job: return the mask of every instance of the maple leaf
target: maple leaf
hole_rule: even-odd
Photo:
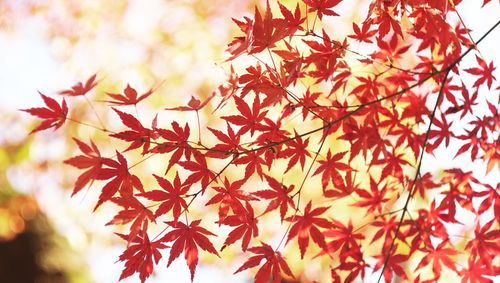
[[[187,204],[183,196],[185,196],[189,190],[189,186],[182,186],[178,173],[176,173],[173,184],[166,179],[159,176],[153,174],[158,184],[163,190],[154,190],[143,193],[138,194],[138,196],[144,197],[152,201],[161,202],[160,206],[158,208],[155,212],[155,217],[165,214],[172,210],[174,221],[177,221],[182,211],[187,209]]]
[[[246,153],[235,160],[234,159],[233,164],[238,165],[245,164],[245,179],[247,179],[255,172],[257,172],[258,176],[262,179],[264,175],[262,167],[266,162],[261,156],[264,151],[263,150],[259,150],[257,151],[253,151]]]
[[[448,243],[447,241],[443,241],[435,248],[427,248],[424,250],[426,254],[421,260],[415,270],[416,271],[428,265],[432,260],[432,270],[436,277],[440,276],[442,269],[441,264],[445,265],[445,266],[454,271],[457,272],[454,261],[449,257],[459,253],[453,248],[444,248]]]
[[[386,203],[390,198],[384,198],[387,189],[386,185],[382,186],[382,189],[379,189],[380,181],[378,184],[370,175],[370,192],[365,189],[358,189],[354,191],[363,199],[352,204],[353,206],[362,207],[368,207],[366,214],[367,215],[371,213],[376,209],[380,214],[382,211],[382,205]]]
[[[195,183],[201,181],[203,191],[205,190],[209,183],[215,181],[215,173],[211,171],[208,167],[205,156],[200,153],[196,151],[193,153],[195,161],[182,161],[177,163],[188,171],[194,172],[185,180],[184,184],[187,186]]]
[[[372,160],[371,165],[383,165],[382,174],[381,180],[383,180],[390,176],[395,177],[402,181],[404,176],[403,171],[402,165],[409,165],[408,161],[404,159],[405,154],[404,152],[396,153],[396,149],[393,147],[393,152],[388,156],[384,159]]]
[[[295,139],[292,140],[286,143],[287,148],[279,153],[286,158],[290,158],[286,169],[284,173],[288,172],[291,168],[297,164],[298,161],[300,165],[303,170],[305,164],[306,156],[308,157],[311,155],[307,149],[309,142],[309,137],[304,140],[298,135],[295,130]]]
[[[368,21],[363,22],[361,30],[359,27],[356,23],[353,23],[353,30],[355,34],[356,35],[350,35],[347,37],[353,38],[360,42],[372,43],[372,40],[369,39],[374,36],[378,31],[376,30],[371,30],[370,32],[370,29],[372,22],[371,20],[366,20]]]
[[[255,218],[253,209],[251,205],[246,201],[246,212],[228,216],[224,218],[222,224],[234,227],[234,226],[238,226],[230,232],[223,245],[221,251],[226,247],[232,244],[241,238],[242,240],[241,246],[243,251],[246,251],[251,239],[258,236],[259,232],[257,224],[258,222],[257,218]]]
[[[247,269],[260,265],[261,262],[264,258],[266,261],[256,274],[254,279],[254,283],[265,283],[270,281],[268,280],[272,277],[272,282],[277,283],[281,282],[281,271],[287,275],[293,278],[294,277],[288,265],[283,257],[280,252],[272,250],[274,249],[265,243],[261,242],[261,246],[252,247],[247,250],[255,254],[256,254],[248,259],[242,266],[237,269],[234,273],[235,274]]]
[[[469,256],[468,264],[467,268],[462,268],[458,273],[462,278],[461,283],[494,283],[494,281],[489,278],[483,276],[494,276],[498,275],[498,271],[495,272],[495,270],[484,265],[476,262]],[[498,266],[496,269],[498,270]]]
[[[320,247],[326,251],[327,247],[324,234],[317,227],[327,228],[331,228],[332,226],[331,222],[318,216],[322,214],[327,211],[330,207],[321,207],[311,210],[312,204],[310,200],[304,210],[303,215],[297,215],[287,218],[286,220],[291,222],[295,222],[291,227],[287,239],[287,243],[292,239],[297,236],[302,259],[308,246],[310,236],[316,244]]]
[[[231,156],[233,154],[237,155],[239,151],[243,149],[240,144],[240,134],[234,132],[229,123],[226,122],[227,130],[227,135],[221,131],[208,127],[206,128],[209,130],[222,142],[212,147],[206,155],[207,157],[211,157],[224,159]]]
[[[340,254],[339,258],[341,262],[338,266],[332,269],[332,282],[355,282],[354,280],[360,275],[362,280],[364,279],[365,275],[366,268],[369,268],[369,264],[367,264],[363,258],[363,253],[359,247],[360,246],[355,246]],[[349,272],[348,276],[342,281],[339,276],[338,278],[337,271],[345,271]]]
[[[349,250],[354,248],[359,247],[358,240],[362,240],[366,237],[363,234],[357,233],[354,231],[351,219],[350,218],[347,227],[342,223],[336,220],[332,219],[331,224],[332,228],[325,231],[323,233],[324,236],[330,238],[335,238],[328,242],[326,250],[321,252],[320,254],[325,252],[332,253],[340,249],[343,250]]]
[[[137,105],[139,102],[145,99],[150,96],[153,92],[152,88],[146,92],[138,97],[138,95],[137,91],[128,84],[127,83],[127,87],[124,89],[123,94],[113,93],[105,93],[109,96],[115,100],[105,100],[105,102],[109,103],[116,106]]]
[[[441,113],[441,120],[437,119],[433,119],[433,125],[437,126],[440,130],[432,129],[429,133],[429,139],[435,139],[434,143],[428,145],[427,150],[429,152],[431,152],[436,148],[444,141],[445,141],[445,146],[448,147],[450,140],[451,137],[454,137],[454,135],[450,128],[452,126],[453,122],[448,122],[444,113]]]
[[[313,51],[305,58],[305,62],[307,65],[314,64],[316,69],[308,74],[312,77],[317,78],[316,83],[329,80],[339,68],[340,61],[339,59],[345,55],[345,51],[348,47],[346,40],[342,43],[331,39],[323,28],[321,37],[322,39],[322,43],[317,41],[303,40]]]
[[[177,164],[183,154],[186,160],[190,160],[192,149],[189,143],[190,129],[188,123],[185,124],[183,129],[178,123],[174,121],[171,125],[172,125],[172,130],[162,129],[157,129],[158,134],[163,138],[169,141],[158,145],[150,151],[157,153],[162,153],[174,151],[174,152],[170,157],[165,174],[167,174],[174,164]]]
[[[107,158],[102,161],[107,167],[101,169],[96,179],[101,180],[106,180],[114,178],[103,187],[97,203],[94,209],[94,211],[104,202],[110,200],[118,191],[121,196],[132,196],[134,188],[142,192],[144,191],[143,186],[139,178],[135,175],[130,174],[126,158],[116,150],[117,161]]]
[[[477,257],[478,261],[482,262],[488,266],[491,266],[493,260],[500,252],[500,248],[498,244],[498,240],[500,237],[500,230],[492,228],[495,221],[494,219],[481,226],[479,222],[476,225],[474,232],[474,237],[466,245],[465,249],[471,251],[471,257]]]
[[[258,53],[269,47],[273,47],[276,41],[282,39],[282,36],[276,31],[278,31],[273,24],[273,16],[270,9],[269,2],[267,0],[266,10],[265,14],[263,18],[258,8],[255,7],[254,21],[253,22],[249,50],[248,54]]]
[[[144,228],[139,234],[139,236],[134,238],[123,253],[119,257],[119,261],[125,261],[125,267],[122,272],[119,279],[120,281],[128,277],[137,272],[139,273],[139,277],[142,283],[150,276],[154,269],[154,264],[158,264],[162,256],[159,250],[167,248],[169,247],[163,244],[162,244],[160,240],[151,242]],[[126,241],[131,237],[128,235],[120,234],[116,234]]]
[[[145,206],[133,196],[124,196],[116,198],[112,198],[111,201],[120,206],[124,208],[115,215],[112,220],[105,225],[123,225],[132,222],[129,229],[130,230],[128,239],[129,243],[135,239],[135,237],[139,235],[141,228],[147,229],[147,225],[148,221],[155,222],[155,218],[152,212]]]
[[[391,29],[391,27],[395,34],[400,35],[398,36],[403,37],[403,35],[400,22],[394,18],[392,17],[390,13],[384,11],[378,18],[376,23],[380,24],[378,28],[379,38],[383,38],[388,34]]]
[[[493,71],[497,68],[493,66],[493,62],[490,62],[489,65],[480,57],[476,55],[476,60],[481,68],[473,68],[465,69],[465,71],[469,73],[480,77],[474,82],[473,87],[479,88],[479,86],[486,82],[489,90],[490,89],[491,89],[492,82],[497,79],[493,76]]]
[[[301,16],[301,13],[300,8],[298,2],[293,13],[285,7],[282,3],[278,2],[279,7],[280,11],[284,18],[282,19],[276,19],[274,20],[279,22],[282,21],[284,22],[282,24],[278,23],[277,25],[281,28],[287,29],[286,30],[282,32],[287,35],[291,35],[295,33],[296,33],[297,30],[304,30],[301,25],[301,24],[305,22],[306,18]]]
[[[191,276],[191,281],[193,281],[196,268],[198,261],[198,247],[205,251],[219,256],[213,245],[205,235],[217,236],[199,225],[202,220],[193,220],[189,225],[176,221],[164,222],[174,229],[163,236],[159,241],[162,242],[169,242],[174,241],[170,251],[170,255],[168,260],[167,267],[184,251],[185,259],[190,270]]]
[[[429,171],[422,176],[419,176],[415,183],[414,187],[414,195],[417,191],[423,199],[424,197],[425,199],[425,192],[428,190],[438,188],[440,187],[440,185],[434,182],[432,174]]]
[[[295,209],[295,204],[293,200],[290,195],[294,189],[294,185],[288,186],[288,187],[279,182],[273,178],[265,175],[266,180],[271,189],[257,191],[252,194],[265,199],[273,199],[269,203],[264,213],[264,214],[274,210],[279,207],[281,220],[283,220],[288,210],[288,205]]]
[[[130,128],[129,130],[109,135],[111,136],[125,141],[131,142],[130,146],[124,151],[128,151],[143,146],[143,150],[142,153],[143,155],[147,153],[149,149],[151,140],[155,139],[157,137],[154,131],[146,128],[132,115],[118,110],[116,108],[112,108],[119,116],[121,120],[124,125]],[[154,117],[152,124],[153,129],[157,128],[156,127],[157,117]]]
[[[45,108],[39,107],[35,108],[23,109],[21,110],[44,120],[35,128],[30,132],[30,134],[53,127],[54,127],[54,130],[62,126],[66,120],[68,112],[68,108],[65,100],[63,99],[61,106],[57,101],[45,95],[40,92],[38,92],[41,96],[44,102],[47,107]]]
[[[187,105],[188,106],[181,106],[170,108],[165,108],[165,110],[182,111],[198,111],[208,104],[209,101],[215,96],[215,92],[214,92],[207,98],[202,102],[198,99],[193,96],[191,96],[191,98]]]
[[[403,279],[407,280],[408,277],[404,270],[401,266],[401,264],[408,260],[408,256],[403,254],[396,254],[397,244],[395,244],[392,250],[383,273],[384,278],[386,282],[392,282],[393,272],[398,276]],[[374,267],[374,271],[379,270],[384,264],[386,256],[382,254],[374,257],[378,259],[378,260]]]
[[[261,108],[261,104],[258,96],[255,96],[251,109],[243,99],[237,96],[233,97],[240,115],[224,116],[221,118],[233,124],[241,127],[238,132],[238,135],[242,135],[249,131],[250,131],[252,137],[256,130],[262,130],[263,126],[259,123],[267,116],[268,111],[260,112]]]
[[[332,155],[330,150],[329,150],[326,157],[326,160],[321,160],[317,162],[321,164],[316,170],[312,176],[322,173],[322,184],[323,188],[326,188],[331,180],[333,184],[337,184],[336,179],[342,178],[340,171],[346,171],[351,170],[351,167],[343,163],[338,162],[343,158],[347,152],[342,152]]]
[[[241,201],[247,202],[253,200],[259,200],[241,190],[241,186],[245,183],[245,179],[240,180],[230,183],[228,179],[225,177],[223,184],[224,187],[212,187],[217,193],[205,204],[208,205],[219,203],[219,222],[222,223],[226,217],[229,212],[230,207],[232,209],[233,213],[238,214],[245,213],[245,209]]]
[[[346,172],[345,181],[343,181],[340,179],[336,179],[336,184],[335,182],[333,188],[325,189],[323,191],[323,195],[328,198],[340,198],[345,197],[350,195],[358,189],[359,185],[359,184],[355,182],[356,176],[356,171],[354,175],[353,176],[351,171],[347,171],[349,172]]]
[[[341,1],[342,0],[304,0],[304,3],[309,7],[308,11],[311,12],[317,12],[317,15],[320,20],[322,19],[323,15],[332,16],[338,16],[338,14],[331,9],[338,5]]]
[[[94,88],[97,84],[96,79],[96,75],[98,74],[93,74],[83,85],[82,81],[77,83],[69,89],[57,92],[61,95],[74,96],[80,96],[84,95]]]
[[[72,194],[72,196],[79,192],[83,188],[90,182],[92,183],[98,175],[102,167],[103,163],[103,158],[102,158],[99,150],[92,140],[90,140],[90,146],[79,140],[75,138],[72,139],[77,143],[79,150],[85,155],[79,155],[65,160],[64,163],[75,167],[79,169],[88,169],[80,175],[75,182],[74,188]]]

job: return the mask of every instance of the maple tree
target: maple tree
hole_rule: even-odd
[[[118,260],[126,262],[120,280],[137,273],[142,283],[151,275],[163,257],[168,258],[167,267],[183,253],[193,281],[201,250],[220,257],[229,248],[247,255],[248,259],[234,273],[249,269],[255,270],[255,282],[279,282],[283,278],[302,278],[288,264],[285,253],[297,240],[300,258],[327,259],[330,279],[334,282],[364,281],[368,272],[389,283],[395,278],[420,282],[437,282],[447,272],[462,278],[462,282],[493,282],[493,277],[500,275],[500,207],[499,182],[482,181],[488,176],[498,176],[500,168],[499,119],[500,86],[495,87],[495,63],[480,55],[479,45],[500,23],[499,21],[475,41],[456,9],[462,1],[372,1],[364,21],[352,23],[352,33],[339,37],[328,22],[333,17],[344,17],[334,11],[345,1],[304,0],[293,4],[266,2],[264,9],[256,7],[252,17],[234,21],[242,33],[228,44],[229,79],[212,93],[200,99],[192,96],[187,105],[164,107],[167,112],[196,112],[197,124],[174,121],[169,125],[162,124],[156,113],[149,127],[142,123],[139,114],[122,110],[146,100],[156,92],[152,89],[140,94],[128,84],[122,93],[105,92],[109,99],[99,101],[112,110],[124,127],[116,131],[106,128],[98,115],[100,127],[72,116],[65,99],[61,102],[40,93],[46,107],[22,110],[43,120],[31,133],[51,128],[57,129],[69,121],[105,133],[113,141],[114,153],[104,154],[93,141],[74,140],[82,154],[67,159],[64,163],[85,171],[75,180],[73,195],[96,183],[102,184],[95,210],[106,203],[120,208],[108,225],[124,225],[129,234],[118,234],[128,246]],[[444,152],[474,165],[482,170],[466,170],[458,165],[438,172],[426,170],[424,160]],[[84,82],[56,94],[79,100],[100,91],[95,73]],[[218,214],[213,224],[229,228],[227,236],[210,232],[207,219],[200,220],[193,211],[204,207],[212,209]],[[135,170],[135,166],[158,156],[165,165],[150,174]],[[273,213],[281,230],[273,241],[263,236],[263,222],[272,220]],[[199,116],[206,107],[219,123],[202,128]],[[463,59],[475,53],[475,64],[462,66]],[[243,58],[249,59],[240,71],[232,66]],[[347,218],[337,213],[342,209],[353,211]],[[449,153],[454,143],[461,144],[455,152]],[[371,51],[362,54],[354,44]],[[471,224],[462,220],[464,215],[472,219]],[[152,177],[157,182],[150,185],[146,180]],[[216,238],[222,238],[219,252]]]

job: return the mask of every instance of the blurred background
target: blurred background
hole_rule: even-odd
[[[123,262],[116,262],[124,247],[123,242],[113,234],[115,227],[105,225],[112,217],[115,210],[105,208],[91,214],[96,199],[82,194],[70,198],[72,183],[76,172],[60,162],[75,153],[71,136],[76,134],[99,141],[106,139],[100,133],[68,123],[62,132],[45,131],[37,135],[26,136],[36,122],[17,109],[36,107],[42,102],[36,90],[51,95],[97,73],[101,82],[96,90],[122,92],[128,82],[141,93],[155,87],[155,93],[147,102],[147,107],[158,109],[185,104],[193,94],[201,99],[209,95],[225,78],[226,74],[221,64],[225,60],[224,49],[237,29],[230,17],[240,17],[253,10],[254,1],[150,0],[90,1],[68,0],[0,0],[0,250],[0,282],[117,282],[123,267]],[[189,272],[182,257],[167,270],[163,261],[151,282],[190,282]],[[233,272],[200,265],[196,275],[197,279],[210,278],[220,283],[229,278],[239,283],[249,275],[227,276]],[[70,105],[83,120],[95,122],[96,118],[85,102],[72,100]],[[96,110],[105,120],[109,110],[102,104]],[[139,279],[134,276],[124,282],[135,282]],[[96,94],[92,100],[105,99]],[[140,108],[139,113],[148,111]]]
[[[41,100],[36,90],[51,95],[89,77],[96,72],[100,81],[92,100],[105,99],[101,90],[121,92],[128,82],[141,93],[155,87],[155,94],[137,110],[145,121],[151,121],[148,110],[184,105],[193,94],[200,99],[208,97],[227,77],[228,67],[224,62],[226,45],[238,29],[230,19],[251,15],[255,4],[262,5],[264,1],[250,0],[233,1],[229,0],[125,0],[113,1],[91,0],[0,0],[0,241],[0,282],[117,282],[124,263],[116,262],[124,247],[123,242],[113,235],[117,227],[105,226],[115,213],[113,208],[104,207],[92,214],[95,197],[92,191],[70,197],[75,171],[62,164],[62,160],[74,154],[75,149],[70,137],[76,135],[85,140],[103,141],[107,138],[94,130],[69,123],[64,126],[64,131],[53,132],[49,130],[33,136],[26,136],[35,123],[29,116],[16,110],[41,105]],[[472,36],[476,39],[498,19],[495,10],[480,11],[480,3],[466,0],[461,11],[463,19],[473,29]],[[248,273],[233,275],[234,266],[224,269],[211,265],[209,259],[199,263],[194,282],[245,282],[253,277]],[[149,282],[190,282],[188,269],[181,257],[167,269],[163,260]],[[85,100],[73,100],[72,107],[83,120],[98,124],[93,110],[89,109]],[[365,16],[366,1],[350,1],[342,7],[351,12],[354,21]],[[479,47],[485,58],[499,62],[496,40],[487,40]],[[186,113],[161,113],[165,125],[176,119],[194,119]],[[107,123],[112,123],[113,117],[104,106],[95,110]],[[352,30],[349,22],[335,27],[345,33]],[[497,29],[490,37],[498,39],[500,35]],[[137,277],[133,276],[124,282],[137,282]],[[444,158],[442,162],[453,162]]]

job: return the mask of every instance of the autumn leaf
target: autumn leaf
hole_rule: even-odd
[[[491,86],[493,82],[493,81],[497,81],[493,74],[493,71],[497,68],[493,66],[493,61],[488,64],[480,57],[476,55],[476,60],[479,65],[479,69],[478,67],[465,69],[465,71],[471,74],[480,77],[474,82],[473,87],[477,88],[486,82],[489,90],[490,88],[491,90]]]
[[[312,176],[322,173],[322,186],[324,190],[328,186],[330,179],[333,184],[337,184],[336,179],[342,178],[340,171],[346,171],[352,169],[346,164],[339,161],[344,157],[347,152],[342,152],[332,155],[329,150],[326,157],[326,160],[322,160],[318,161],[320,165],[316,170]]]
[[[178,123],[174,121],[175,122],[171,122],[172,130],[168,129],[164,129],[158,128],[156,130],[160,136],[169,142],[160,143],[150,151],[156,153],[165,153],[169,152],[174,151],[170,157],[165,173],[166,175],[175,163],[176,165],[183,155],[186,160],[190,160],[192,151],[191,145],[189,143],[190,129],[188,124],[185,124],[183,129]]]
[[[304,3],[309,7],[308,11],[311,12],[317,12],[317,16],[321,19],[322,19],[323,15],[332,16],[340,16],[331,9],[338,5],[341,1],[342,0],[304,0]]]
[[[141,192],[144,191],[142,183],[139,178],[135,175],[130,174],[126,158],[120,153],[116,151],[117,160],[106,158],[103,162],[106,167],[101,169],[97,178],[99,180],[105,180],[112,179],[103,187],[97,203],[94,209],[94,211],[103,203],[112,199],[112,198],[118,191],[121,196],[132,196],[133,194],[134,188]]]
[[[241,213],[236,214],[225,217],[223,221],[219,223],[233,227],[236,227],[228,235],[221,249],[221,251],[226,247],[232,244],[241,238],[242,240],[241,246],[243,251],[246,251],[251,239],[257,237],[259,233],[258,226],[257,227],[258,219],[254,215],[253,207],[246,201],[245,211],[241,211]]]
[[[187,106],[181,106],[170,108],[165,108],[165,110],[185,111],[198,111],[200,110],[207,105],[210,100],[215,96],[215,92],[214,92],[202,102],[198,99],[193,96],[191,96],[191,98]]]
[[[44,120],[40,124],[31,131],[30,134],[53,127],[54,127],[54,130],[62,126],[66,120],[68,113],[68,108],[65,100],[63,98],[62,104],[57,103],[57,101],[39,92],[44,102],[47,107],[45,108],[40,107],[36,108],[23,109],[20,111],[23,111]]]
[[[72,96],[81,96],[86,94],[91,90],[97,85],[96,78],[97,74],[93,74],[83,85],[82,81],[77,83],[69,89],[60,91],[57,93],[61,95]]]
[[[167,267],[184,251],[185,258],[191,273],[191,281],[193,281],[196,268],[198,261],[198,247],[205,251],[219,256],[214,247],[206,235],[213,236],[217,236],[199,225],[202,220],[194,220],[189,225],[176,221],[165,222],[174,229],[173,230],[164,235],[158,242],[174,242],[170,250],[170,255],[168,260]]]
[[[151,89],[144,93],[139,96],[138,95],[137,91],[128,84],[127,83],[127,87],[124,89],[123,94],[115,93],[106,93],[107,95],[113,99],[114,100],[105,100],[105,102],[112,104],[110,105],[121,106],[132,105],[136,105],[141,101],[145,99],[150,96],[153,92],[153,90]]]
[[[260,265],[261,262],[264,258],[266,261],[260,268],[256,274],[254,279],[254,283],[264,283],[268,282],[272,278],[272,283],[277,283],[281,282],[281,272],[283,272],[290,277],[294,277],[288,265],[283,257],[280,252],[274,251],[272,247],[262,242],[260,246],[253,247],[248,249],[251,253],[256,254],[248,259],[242,266],[237,269],[234,273],[235,274],[247,269]]]
[[[187,204],[184,198],[189,190],[189,186],[182,185],[179,177],[178,173],[176,173],[173,184],[168,180],[156,175],[153,175],[160,186],[162,190],[154,190],[138,194],[140,196],[148,199],[153,201],[160,202],[159,206],[155,212],[155,217],[158,217],[172,211],[173,217],[176,222],[183,210],[187,209]]]
[[[134,238],[131,243],[123,253],[119,257],[119,261],[125,261],[125,267],[122,272],[119,279],[120,281],[130,276],[135,273],[139,273],[140,282],[145,282],[148,277],[153,273],[154,268],[154,264],[158,264],[162,256],[159,250],[167,248],[169,247],[163,244],[162,244],[160,240],[151,242],[144,228],[139,234],[139,236]],[[116,234],[128,242],[130,236],[122,234]]]
[[[80,150],[84,155],[79,155],[65,160],[64,163],[75,167],[79,169],[88,169],[81,174],[75,182],[74,188],[72,194],[72,196],[79,192],[83,188],[90,182],[91,183],[95,180],[99,173],[103,165],[103,158],[102,158],[99,150],[92,140],[90,140],[90,146],[81,141],[76,138],[72,138],[77,144]]]
[[[155,222],[155,218],[152,212],[143,204],[134,197],[132,196],[120,196],[122,197],[112,198],[111,201],[116,204],[123,208],[106,225],[124,225],[132,222],[129,229],[128,239],[129,243],[134,240],[136,236],[138,236],[142,227],[147,228],[147,223],[151,222]]]
[[[442,270],[442,265],[443,265],[456,272],[458,271],[455,266],[455,262],[449,257],[459,254],[454,248],[446,248],[444,247],[450,243],[443,241],[436,248],[430,247],[427,254],[422,258],[415,270],[416,271],[428,265],[432,262],[432,270],[435,276],[437,277],[441,274]]]
[[[330,222],[324,218],[318,216],[326,212],[330,207],[321,207],[311,210],[312,205],[311,200],[306,206],[304,210],[303,215],[297,215],[289,217],[285,220],[293,222],[287,237],[287,243],[292,239],[298,235],[298,240],[299,246],[301,253],[301,258],[303,258],[309,243],[309,236],[316,244],[323,249],[327,249],[327,247],[324,234],[319,230],[319,227],[324,228],[331,228],[332,226]]]
[[[243,203],[253,200],[258,200],[258,199],[246,193],[241,187],[245,182],[245,179],[240,180],[232,182],[225,178],[223,183],[223,187],[213,187],[211,188],[217,192],[205,205],[219,204],[218,212],[219,216],[218,222],[223,223],[228,214],[230,209],[236,214],[241,214],[246,212],[245,207]]]
[[[126,141],[131,143],[125,151],[129,151],[137,148],[142,146],[143,148],[142,155],[146,154],[149,150],[150,145],[151,141],[157,138],[155,131],[156,117],[153,119],[152,126],[153,130],[144,127],[139,120],[132,115],[121,111],[117,109],[112,108],[118,115],[123,124],[131,130],[124,131],[117,133],[112,134],[109,136],[116,138]]]
[[[265,199],[271,199],[264,213],[267,213],[279,208],[281,220],[283,220],[288,210],[288,207],[295,208],[295,204],[290,194],[294,189],[294,185],[288,186],[283,185],[273,178],[268,176],[265,176],[266,181],[271,189],[262,190],[254,192],[253,195]]]

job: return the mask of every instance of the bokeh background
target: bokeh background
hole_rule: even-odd
[[[91,214],[95,199],[90,192],[70,197],[75,172],[60,162],[74,152],[74,146],[69,137],[73,135],[105,142],[105,137],[90,129],[68,124],[62,133],[50,130],[35,136],[26,136],[35,122],[17,109],[34,107],[41,103],[37,90],[51,95],[89,77],[96,72],[101,81],[95,92],[102,90],[120,92],[128,82],[141,92],[153,87],[156,93],[137,109],[144,121],[150,121],[149,110],[186,104],[192,94],[201,99],[208,97],[226,78],[229,67],[225,62],[224,48],[238,29],[230,19],[252,15],[254,5],[262,5],[264,1],[250,0],[146,0],[121,0],[117,1],[87,0],[0,0],[0,256],[0,282],[26,282],[23,277],[36,276],[40,282],[116,282],[123,267],[122,263],[116,261],[123,250],[123,242],[113,235],[115,227],[105,225],[112,217],[115,209],[104,207]],[[475,40],[495,22],[500,14],[499,4],[495,3],[488,9],[480,10],[480,1],[469,0],[460,5],[461,16],[472,30],[471,35]],[[244,282],[252,279],[250,272],[232,275],[235,265],[228,263],[228,269],[212,264],[210,258],[199,264],[194,282]],[[150,282],[189,282],[189,272],[181,257],[167,269],[163,260]],[[349,22],[339,22],[336,28],[343,33],[351,32],[351,21],[363,19],[368,1],[345,1],[340,11],[352,16],[343,18]],[[483,57],[490,61],[500,62],[498,47],[500,31],[496,30],[479,48]],[[97,122],[94,112],[83,101],[72,101],[74,109],[82,120]],[[182,119],[188,121],[194,117],[184,113],[162,112],[160,117],[167,121]],[[108,124],[114,119],[105,107],[97,107],[96,111]],[[430,163],[426,166],[445,167],[453,162],[451,158],[441,158],[439,164]],[[16,278],[1,277],[15,270]],[[208,111],[202,124],[210,123]],[[124,282],[137,282],[137,277],[133,276]],[[93,100],[105,99],[96,95]],[[33,273],[26,272],[29,265]],[[474,60],[471,55],[465,60]]]

